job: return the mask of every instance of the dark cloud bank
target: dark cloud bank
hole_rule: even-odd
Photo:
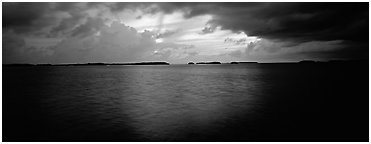
[[[214,32],[215,28],[219,26],[223,29],[231,30],[237,33],[244,32],[249,36],[255,36],[275,42],[289,44],[291,47],[307,43],[316,42],[326,42],[335,41],[340,42],[343,48],[339,50],[319,53],[315,52],[307,52],[301,54],[312,55],[326,55],[330,58],[367,59],[368,57],[369,22],[368,15],[369,12],[368,3],[350,3],[345,3],[3,3],[3,58],[12,62],[11,56],[19,53],[23,50],[15,50],[24,45],[23,37],[29,36],[48,37],[63,37],[67,38],[82,37],[88,37],[106,27],[103,23],[107,20],[102,16],[104,10],[108,11],[112,14],[118,13],[127,9],[138,9],[142,10],[146,13],[156,13],[160,12],[171,13],[178,11],[184,12],[184,17],[187,18],[208,14],[213,16],[206,27],[200,32],[206,34]],[[87,12],[90,9],[103,10],[94,15]],[[170,32],[166,34],[153,34],[161,37],[172,34]],[[130,35],[141,35],[134,30],[129,30],[135,32]],[[146,42],[151,44],[154,42]]]

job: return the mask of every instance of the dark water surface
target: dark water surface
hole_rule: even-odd
[[[3,141],[368,141],[368,64],[353,63],[325,64],[250,64],[228,65],[181,65],[159,66],[50,66],[28,67],[3,67]]]

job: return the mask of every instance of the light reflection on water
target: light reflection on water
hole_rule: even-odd
[[[247,66],[222,66],[174,65],[170,66],[114,66],[104,67],[100,66],[94,67],[48,67],[28,70],[32,78],[24,83],[26,88],[23,93],[40,101],[40,108],[33,112],[41,114],[41,119],[45,120],[44,127],[45,131],[59,131],[61,136],[83,138],[99,135],[104,138],[104,134],[116,137],[127,137],[129,133],[137,139],[143,141],[157,141],[186,140],[190,137],[200,137],[215,136],[222,132],[221,130],[240,117],[250,116],[255,119],[254,113],[262,106],[259,100],[260,88],[264,82],[260,80],[260,69],[255,65]]]
[[[121,88],[131,92],[124,91],[120,94],[124,97],[122,101],[123,105],[122,110],[132,120],[132,124],[135,128],[136,132],[143,136],[143,138],[172,140],[172,138],[178,138],[193,133],[197,135],[201,135],[220,132],[219,130],[239,115],[245,115],[254,112],[259,106],[258,97],[256,86],[260,84],[255,80],[258,75],[256,73],[258,70],[251,69],[250,71],[246,71],[237,66],[236,69],[221,69],[217,66],[201,67],[193,67],[186,69],[184,68],[188,66],[175,66],[170,69],[165,68],[160,68],[138,67],[137,73],[132,74],[130,80],[130,89],[125,86]]]
[[[233,65],[223,64],[221,65],[181,65],[159,66],[75,66],[67,67],[63,66],[27,67],[4,67],[3,72],[3,134],[7,141],[360,141],[367,140],[367,127],[363,127],[368,121],[368,111],[367,78],[368,72],[363,65],[312,64],[243,64]]]

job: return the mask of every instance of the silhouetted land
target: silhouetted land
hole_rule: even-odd
[[[139,62],[137,63],[81,63],[63,64],[3,64],[3,66],[11,66],[9,67],[16,66],[96,66],[103,65],[101,66],[110,65],[170,65],[169,63],[165,62]]]
[[[197,62],[199,63],[195,63],[198,64],[221,64],[221,62]]]
[[[194,62],[190,62],[187,64],[194,64]]]
[[[169,63],[165,62],[141,62],[139,63],[114,63],[109,65],[171,65]]]
[[[35,66],[98,66],[117,65],[170,65],[170,63],[166,62],[140,62],[136,63],[81,63],[61,64],[30,64],[26,63],[12,64],[3,64],[3,66],[8,67],[17,67],[22,66],[20,67]],[[338,64],[345,63],[362,63],[368,61],[366,60],[337,60],[323,61],[305,60],[301,60],[303,61],[295,62],[271,62],[267,63],[249,62],[239,62],[233,61],[235,62],[225,63],[226,64],[319,64],[338,63]],[[193,63],[195,62],[190,62],[186,64],[223,64],[220,62],[201,62]]]
[[[237,63],[244,64],[250,64],[259,63],[257,62],[239,62]]]
[[[259,62],[232,62],[229,64],[254,64]]]

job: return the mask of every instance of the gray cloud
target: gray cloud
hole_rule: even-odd
[[[135,29],[119,23],[114,21],[110,26],[103,25],[101,21],[104,21],[99,19],[93,20],[88,20],[86,24],[82,25],[82,27],[86,26],[87,28],[81,28],[82,30],[77,29],[77,31],[74,31],[72,37],[69,38],[63,41],[54,47],[55,53],[53,57],[54,62],[58,63],[65,62],[89,62],[93,61],[106,62],[111,62],[134,61],[139,60],[143,58],[143,56],[149,56],[153,49],[155,45],[155,40],[152,36],[152,33],[148,32],[138,33]]]
[[[84,37],[95,34],[96,33],[105,25],[102,19],[100,19],[88,18],[86,23],[79,26],[73,30],[71,35],[74,37],[77,36]]]
[[[205,34],[212,33],[216,30],[217,26],[218,25],[216,25],[212,24],[214,25],[205,26],[202,30],[200,34]]]
[[[3,41],[4,47],[3,51],[4,53],[3,57],[4,63],[62,63],[88,62],[92,62],[96,61],[101,62],[113,62],[136,61],[140,60],[151,55],[156,43],[152,33],[147,31],[140,33],[133,28],[117,22],[114,22],[108,26],[104,24],[102,19],[97,18],[95,19],[89,18],[86,22],[67,34],[69,36],[55,46],[43,48],[27,47],[25,44],[24,38],[17,34],[11,31],[4,34]]]
[[[247,39],[246,38],[236,39],[230,38],[226,38],[224,41],[224,43],[232,43],[236,45],[246,45],[247,43],[246,44]]]
[[[198,55],[198,52],[191,50],[196,47],[193,45],[179,44],[168,42],[166,43],[160,43],[156,45],[155,51],[153,54],[154,58],[155,58],[158,60],[176,60],[192,58]]]
[[[243,31],[250,36],[257,36],[269,39],[276,39],[302,42],[302,41],[325,40],[355,40],[360,41],[368,40],[367,36],[368,22],[368,3],[143,3],[141,7],[152,6],[150,12],[156,12],[161,11],[167,13],[171,13],[175,11],[183,11],[186,18],[202,15],[209,14],[213,15],[213,19],[208,23],[218,25],[224,29],[228,29],[236,31]],[[211,29],[207,28],[203,30],[208,33]]]
[[[84,17],[72,13],[81,13],[82,10],[99,5],[105,6],[114,12],[130,9],[134,10],[139,9],[149,13],[155,13],[160,12],[167,13],[171,13],[175,11],[180,11],[184,12],[184,17],[189,18],[195,16],[207,14],[213,15],[213,19],[209,23],[214,25],[203,29],[204,33],[212,32],[215,27],[219,25],[224,29],[228,29],[236,31],[243,31],[250,36],[258,36],[263,38],[296,41],[331,40],[339,40],[368,41],[368,7],[367,3],[3,3],[4,10],[4,20],[3,27],[7,28],[12,27],[25,27],[30,28],[37,25],[41,27],[49,24],[36,21],[40,19],[46,19],[42,21],[53,21],[47,18],[47,14],[58,12],[67,12],[74,18],[69,21],[76,22],[78,18]],[[64,22],[65,24],[58,25],[55,30],[63,29],[65,27],[71,26]]]
[[[2,50],[3,56],[2,61],[3,59],[3,63],[36,63],[45,62],[46,58],[51,54],[50,50],[44,48],[28,47],[26,45],[24,38],[18,35],[11,31],[8,31],[4,32],[3,30],[3,36],[2,40],[3,46]]]
[[[145,13],[172,13],[176,11],[184,12],[184,18],[191,18],[196,16],[210,14],[212,18],[201,32],[204,34],[213,32],[218,25],[223,29],[227,29],[237,32],[243,31],[250,36],[257,36],[279,44],[274,48],[263,48],[265,52],[275,53],[290,49],[295,52],[308,56],[327,55],[334,57],[368,58],[368,3],[15,3],[3,2],[3,48],[5,61],[10,61],[16,59],[29,59],[42,61],[53,51],[63,61],[63,54],[67,55],[67,50],[72,51],[68,54],[77,59],[92,56],[98,57],[98,48],[100,53],[104,53],[104,49],[110,46],[118,49],[120,54],[106,49],[114,57],[99,57],[103,60],[122,60],[122,55],[131,59],[138,53],[150,53],[151,50],[146,48],[156,45],[152,37],[155,33],[151,32],[138,33],[135,29],[115,23],[112,28],[107,26],[108,21],[104,16],[105,8],[114,13],[118,13],[124,10],[141,10]],[[66,39],[51,49],[45,49],[26,47],[23,40],[27,37],[56,37]],[[300,48],[300,46],[311,44],[327,44],[334,41],[340,42],[335,45],[344,49],[335,49],[330,52],[318,50],[313,50],[308,46]],[[248,53],[253,53],[256,47],[242,41],[232,41],[237,44],[246,44]],[[154,37],[157,38],[172,36],[177,31],[167,31]],[[86,10],[97,9],[98,14],[92,14]],[[82,51],[94,51],[84,55]],[[130,55],[127,53],[135,53]]]
[[[29,26],[34,24],[34,20],[41,18],[42,18],[43,14],[49,10],[49,4],[47,3],[2,3],[3,9],[3,28],[18,27],[23,27],[25,28]]]
[[[214,17],[207,23],[213,27],[206,27],[200,32],[203,34],[212,33],[218,25],[223,29],[228,29],[237,32],[243,31],[250,36],[255,36],[280,43],[285,43],[285,47],[292,48],[303,43],[323,41],[343,40],[341,45],[345,46],[352,51],[353,57],[349,54],[346,56],[344,50],[332,52],[331,56],[341,55],[350,58],[368,58],[368,55],[362,55],[368,48],[368,10],[369,12],[368,3],[336,3],[153,3],[147,4],[152,6],[152,12],[156,12],[161,11],[167,13],[171,13],[175,11],[183,11],[185,19],[201,15],[209,14]],[[275,49],[270,49],[270,51],[278,51]]]
[[[155,38],[165,38],[173,35],[177,33],[179,30],[166,30],[165,32],[159,33],[155,35]]]
[[[292,45],[291,42],[281,42],[273,41],[262,39],[263,40],[248,43],[246,47],[242,50],[236,50],[229,53],[228,55],[238,58],[242,58],[247,60],[264,61],[268,62],[281,61],[299,61],[303,59],[325,60],[334,59],[351,59],[355,57],[361,57],[359,58],[367,57],[367,53],[364,52],[368,50],[362,50],[362,46],[354,47],[353,43],[351,48],[348,47],[351,46],[343,43],[347,43],[342,40],[324,41],[313,41]],[[361,50],[364,53],[360,53]]]
[[[236,31],[243,31],[250,36],[258,36],[263,38],[296,41],[331,40],[367,40],[368,31],[368,7],[367,3],[252,3],[213,3],[211,4],[198,5],[191,7],[191,11],[187,16],[187,17],[205,14],[213,14],[213,19],[208,23],[219,25],[224,29],[230,29]]]

